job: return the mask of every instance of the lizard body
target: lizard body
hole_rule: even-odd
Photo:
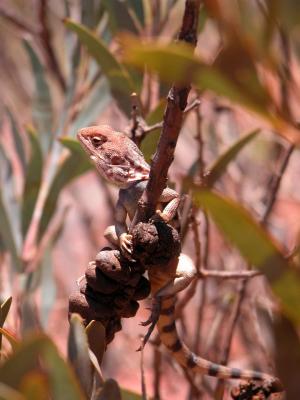
[[[150,169],[138,147],[123,133],[117,132],[108,126],[102,125],[82,129],[78,132],[77,137],[82,146],[101,174],[110,182],[120,187],[119,197],[116,207],[116,225],[108,228],[105,233],[106,237],[113,243],[119,245],[123,253],[131,254],[131,237],[128,233],[126,218],[132,219],[134,215],[140,198],[146,186]],[[182,253],[178,259],[173,260],[162,269],[153,267],[149,272],[149,276],[153,297],[158,301],[161,307],[157,325],[160,336],[162,342],[173,355],[176,360],[183,368],[222,379],[251,379],[271,382],[274,387],[274,391],[282,391],[279,380],[268,374],[260,372],[229,367],[214,363],[195,355],[180,339],[175,325],[175,310],[176,294],[189,285],[196,275],[196,270],[191,259]],[[179,203],[179,195],[173,190],[166,188],[163,192],[159,201],[167,204],[160,215],[166,222],[170,221],[174,216]]]

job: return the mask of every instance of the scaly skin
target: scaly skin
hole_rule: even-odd
[[[105,236],[114,244],[118,244],[124,254],[128,256],[132,250],[131,239],[126,224],[127,214],[132,220],[139,200],[146,186],[149,175],[150,168],[139,149],[124,133],[118,132],[106,125],[83,128],[78,132],[77,137],[82,146],[89,156],[102,176],[110,182],[120,187],[119,197],[116,207],[116,225],[108,228]],[[267,381],[272,385],[273,392],[281,392],[282,388],[280,381],[272,376],[261,372],[232,368],[213,363],[198,356],[191,352],[178,336],[175,321],[175,311],[176,294],[188,286],[197,273],[191,259],[182,253],[179,258],[171,261],[163,270],[153,267],[149,273],[153,297],[160,303],[161,307],[157,325],[161,340],[181,366],[190,370],[222,379],[249,379]],[[179,203],[179,195],[167,187],[163,192],[159,202],[168,203],[159,215],[167,222],[173,218]]]

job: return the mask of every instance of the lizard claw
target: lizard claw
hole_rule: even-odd
[[[163,221],[164,222],[168,222],[168,218],[164,213],[164,212],[158,209],[157,209],[154,215],[150,218],[150,222],[159,222]]]
[[[121,234],[119,239],[120,247],[121,250],[123,254],[126,258],[132,258],[131,255],[133,250],[132,247],[132,235],[126,233],[122,233],[124,234]]]
[[[142,340],[142,343],[138,351],[140,351],[144,348],[150,337],[158,320],[160,315],[161,305],[161,298],[159,297],[155,297],[152,304],[151,313],[149,317],[146,321],[140,323],[140,325],[145,326],[150,325],[147,332],[144,336]]]

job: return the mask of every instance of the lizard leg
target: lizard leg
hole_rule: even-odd
[[[153,297],[151,309],[151,313],[148,319],[140,324],[144,326],[150,325],[148,330],[146,334],[143,338],[141,348],[143,348],[147,342],[156,324],[160,317],[161,307],[162,303],[165,299],[169,299],[173,304],[174,308],[176,294],[181,291],[189,285],[196,275],[196,269],[193,262],[190,257],[184,254],[180,254],[176,270],[175,277],[172,279],[168,279],[170,280],[158,290],[155,293]]]
[[[187,287],[195,277],[197,273],[195,266],[191,258],[185,254],[181,253],[179,257],[178,263],[176,269],[175,276],[167,281],[162,287],[155,292],[154,297],[159,297],[164,298],[175,295]]]
[[[107,227],[104,232],[104,236],[109,242],[115,246],[119,247],[119,239],[117,235],[115,225],[111,225]]]
[[[168,188],[165,188],[162,193],[159,199],[160,204],[161,203],[166,203],[168,204],[164,207],[163,211],[159,210],[156,210],[156,215],[157,215],[166,222],[167,222],[171,221],[174,217],[178,208],[180,201],[180,197],[178,193],[172,189]]]

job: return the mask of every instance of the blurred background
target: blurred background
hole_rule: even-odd
[[[48,335],[65,358],[68,338],[68,297],[76,286],[76,280],[83,275],[88,263],[106,243],[102,231],[113,222],[117,189],[103,181],[95,171],[75,139],[77,129],[104,122],[131,135],[133,102],[131,94],[137,92],[138,114],[142,135],[137,138],[148,162],[155,150],[166,101],[172,81],[192,80],[192,89],[173,163],[169,172],[169,182],[184,198],[181,209],[184,251],[204,270],[237,272],[249,269],[260,256],[264,244],[294,266],[286,266],[297,274],[299,269],[300,193],[299,118],[300,3],[293,0],[268,2],[257,0],[201,1],[198,28],[198,41],[194,59],[190,48],[170,47],[180,30],[185,4],[185,0],[64,0],[0,1],[0,76],[1,88],[0,111],[0,294],[2,305],[1,326],[6,325],[2,348],[3,374],[12,354],[11,343],[42,331]],[[267,279],[260,276],[249,279],[201,276],[179,298],[178,327],[187,344],[202,356],[216,362],[278,374],[286,385],[288,399],[299,399],[300,348],[299,335],[300,309],[300,281],[280,271],[275,284],[271,272],[267,268]],[[156,335],[144,351],[144,367],[147,390],[150,397],[165,399],[228,399],[230,384],[217,383],[214,378],[195,377],[196,389],[167,352],[158,343]],[[121,387],[141,393],[140,353],[136,352],[145,329],[138,324],[148,316],[149,301],[142,301],[136,318],[123,320],[122,328],[108,348],[102,364],[103,377],[115,379]],[[208,214],[197,201],[191,206],[189,182],[203,183],[209,171],[214,171],[209,185],[233,202],[221,222],[208,204]],[[27,398],[45,398],[31,395],[8,379],[6,383]],[[32,370],[24,367],[22,379]],[[11,295],[11,310],[5,302]],[[13,398],[11,392],[2,398]]]

